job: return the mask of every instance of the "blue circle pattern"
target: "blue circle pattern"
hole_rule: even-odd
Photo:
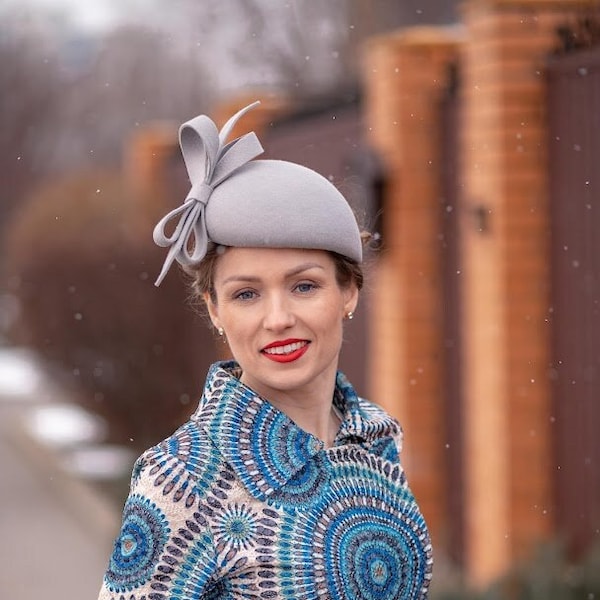
[[[400,484],[401,477],[395,482],[383,476],[380,468],[365,455],[363,467],[357,469],[340,464],[332,467],[333,483],[317,510],[293,512],[287,514],[282,525],[279,559],[289,565],[290,576],[281,580],[283,595],[287,598],[317,597],[323,594],[327,597],[355,600],[389,600],[422,598],[428,580],[427,575],[430,567],[429,544],[425,522],[418,511],[412,494]],[[334,462],[343,458],[340,452]]]
[[[291,425],[289,418],[244,386],[238,382],[225,385],[223,394],[230,394],[244,410],[227,410],[232,406],[224,402],[216,410],[222,412],[213,419],[215,427],[211,432],[213,439],[223,440],[223,446],[231,449],[226,456],[245,486],[256,497],[265,497],[284,484],[306,465],[321,448],[316,438],[297,427]]]
[[[106,576],[110,589],[115,592],[126,592],[146,583],[151,577],[156,564],[167,541],[170,532],[167,520],[163,513],[156,505],[146,498],[137,494],[132,494],[128,499],[124,508],[123,522],[119,538],[116,540]]]
[[[215,536],[218,547],[221,544],[239,551],[240,549],[247,550],[256,545],[256,537],[258,525],[256,513],[244,504],[228,506],[217,519],[215,530]]]
[[[326,568],[331,574],[327,585],[334,595],[338,597],[345,591],[348,598],[389,600],[400,598],[414,598],[419,590],[414,583],[422,581],[425,561],[420,568],[414,568],[412,551],[418,544],[413,530],[400,520],[392,518],[388,511],[372,507],[366,511],[364,506],[357,506],[341,512],[331,521],[324,550]]]
[[[269,499],[274,505],[288,509],[302,509],[306,510],[319,504],[323,495],[327,492],[329,485],[329,476],[328,463],[319,453],[292,477],[288,481],[286,485],[273,492]]]

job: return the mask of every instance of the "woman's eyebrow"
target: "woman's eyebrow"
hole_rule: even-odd
[[[223,285],[232,282],[242,282],[246,283],[247,282],[251,283],[260,281],[260,278],[255,276],[238,275],[234,275],[225,279],[222,283]]]
[[[323,270],[325,269],[320,263],[308,262],[310,263],[305,263],[298,266],[290,270],[285,273],[285,278],[289,278],[311,269],[316,268]]]
[[[317,263],[312,262],[308,263],[304,263],[285,272],[284,277],[287,279],[295,276],[313,268],[324,270],[324,267]],[[226,278],[222,283],[223,285],[232,282],[253,283],[260,282],[261,278],[257,276],[240,274],[238,275],[233,275]]]

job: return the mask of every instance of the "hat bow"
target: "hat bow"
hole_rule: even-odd
[[[263,149],[254,132],[248,133],[228,143],[227,139],[238,120],[247,112],[258,105],[258,101],[243,108],[230,118],[219,132],[214,122],[207,116],[201,115],[183,124],[179,130],[179,142],[191,185],[191,189],[182,205],[171,211],[158,222],[153,232],[154,243],[162,247],[170,247],[161,272],[155,283],[158,287],[175,259],[183,266],[193,266],[199,264],[206,255],[209,239],[206,223],[205,209],[214,188],[232,175],[241,167],[262,153]],[[167,236],[166,229],[170,222],[179,219],[172,234]]]

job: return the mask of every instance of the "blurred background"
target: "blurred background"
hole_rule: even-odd
[[[158,291],[153,285],[165,255],[152,244],[152,228],[160,217],[183,201],[189,187],[177,140],[178,124],[204,112],[221,124],[237,109],[258,98],[262,105],[244,118],[237,133],[255,129],[269,157],[298,161],[328,176],[345,194],[365,228],[381,236],[367,260],[368,281],[356,319],[349,325],[341,366],[360,392],[398,416],[405,430],[404,466],[431,530],[436,560],[432,597],[442,599],[600,599],[600,244],[600,188],[596,179],[600,151],[600,3],[596,0],[406,0],[332,0],[328,2],[248,0],[105,0],[86,4],[72,0],[0,0],[0,473],[0,587],[15,600],[95,597],[106,565],[136,455],[174,431],[195,408],[209,363],[228,354],[191,301],[186,279],[173,269]]]

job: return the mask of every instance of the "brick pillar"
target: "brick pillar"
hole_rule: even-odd
[[[544,63],[548,51],[556,45],[555,28],[581,10],[599,3],[562,0],[468,0],[463,7],[467,38],[462,57],[462,87],[464,114],[462,162],[466,213],[463,219],[464,294],[465,400],[465,448],[467,572],[473,583],[483,585],[495,578],[552,532],[552,466],[550,389],[548,375],[550,347],[549,314],[549,222]]]
[[[441,282],[440,205],[441,190],[440,137],[441,126],[439,105],[448,81],[448,65],[456,56],[457,42],[442,29],[414,28],[400,33],[375,38],[365,48],[363,69],[366,95],[365,119],[369,141],[383,161],[386,174],[386,192],[384,202],[384,251],[378,263],[373,293],[372,322],[372,363],[370,367],[371,397],[400,419],[405,431],[404,465],[411,485],[429,525],[434,544],[440,546],[448,518],[444,439],[445,435],[443,386],[443,319]]]

